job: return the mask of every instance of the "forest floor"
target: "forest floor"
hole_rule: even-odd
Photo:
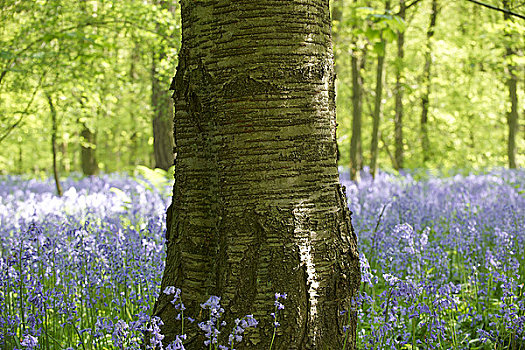
[[[374,181],[366,176],[358,185],[349,182],[345,173],[341,177],[346,189],[354,225],[359,238],[363,282],[357,303],[359,308],[359,349],[525,349],[525,169],[512,171],[498,170],[479,175],[432,178],[417,181],[409,175],[397,176],[381,173]],[[160,282],[164,266],[164,214],[170,199],[172,182],[110,174],[91,178],[67,179],[63,182],[64,196],[56,197],[53,181],[27,180],[12,176],[0,178],[0,331],[0,349],[87,349],[138,348],[145,328],[151,327],[150,316],[153,303],[160,292]],[[231,332],[232,324],[224,328]]]

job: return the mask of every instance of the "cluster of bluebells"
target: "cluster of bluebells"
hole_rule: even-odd
[[[166,195],[166,191],[160,191],[145,181],[117,175],[105,175],[101,177],[89,177],[78,180],[68,179],[62,183],[65,190],[63,197],[56,197],[53,181],[24,180],[14,177],[3,177],[0,181],[0,346],[12,349],[46,349],[51,348],[70,349],[85,348],[142,349],[145,334],[149,334],[146,349],[184,349],[185,334],[179,335],[169,346],[163,347],[162,320],[151,316],[152,307],[159,294],[165,256],[164,246],[165,212],[170,199]],[[234,349],[234,345],[242,340],[245,329],[256,326],[257,322],[251,314],[235,321],[228,347],[221,345],[221,349]],[[177,312],[179,321],[194,322],[192,318],[184,315],[185,308],[180,298],[181,290],[174,287],[166,287],[163,292],[174,297],[171,302]],[[210,320],[217,322],[224,310],[218,306],[219,298],[212,297],[202,306],[212,311]],[[216,342],[217,329],[214,323],[206,325],[211,329],[209,342]]]
[[[62,183],[65,190],[63,197],[56,197],[53,181],[24,180],[13,177],[0,178],[0,346],[11,349],[92,348],[138,349],[144,333],[156,320],[150,320],[151,309],[159,291],[165,256],[163,250],[164,213],[169,199],[129,177],[114,175],[84,178],[77,181],[69,179]]]
[[[524,348],[525,342],[525,170],[498,170],[482,175],[433,178],[418,182],[409,174],[397,176],[380,173],[374,181],[365,176],[359,184],[351,183],[342,176],[359,241],[363,286],[354,301],[359,317],[358,346],[363,349],[440,348]],[[145,333],[149,333],[147,349],[163,349],[162,320],[150,316],[153,304],[161,292],[173,296],[172,303],[181,322],[193,322],[192,315],[185,315],[180,290],[174,287],[160,288],[165,256],[164,245],[164,215],[169,199],[164,193],[126,176],[106,175],[63,182],[64,197],[55,197],[53,181],[22,180],[16,177],[3,177],[0,182],[0,344],[10,349],[61,349],[94,348],[141,349]],[[258,324],[251,314],[237,320],[228,329],[221,317],[225,311],[220,305],[220,298],[213,296],[200,306],[209,313],[209,318],[197,325],[206,335],[205,346],[223,350],[232,350],[242,341],[246,329]],[[276,293],[273,318],[274,338],[286,294]],[[181,334],[164,349],[184,349],[185,334]],[[228,337],[218,337],[226,329],[231,330]],[[218,344],[219,339],[227,339],[228,344]]]
[[[229,336],[228,343],[231,350],[235,350],[234,345],[241,342],[243,338],[243,335],[246,329],[251,327],[253,328],[257,326],[258,322],[250,313],[241,319],[236,318],[235,322],[235,326],[232,332]]]
[[[349,207],[354,212],[353,223],[359,237],[360,260],[364,285],[355,301],[360,321],[358,338],[359,346],[368,349],[397,349],[416,346],[432,349],[450,348],[461,349],[482,348],[517,348],[525,346],[525,192],[525,170],[495,170],[485,174],[442,178],[430,177],[423,181],[417,181],[409,174],[396,176],[380,173],[375,180],[365,176],[359,184],[350,182],[344,173],[343,182],[347,189]]]
[[[220,305],[220,297],[212,296],[203,304],[200,305],[204,310],[208,309],[210,315],[208,320],[204,322],[199,323],[198,325],[201,330],[205,332],[206,339],[204,343],[206,345],[217,345],[218,343],[219,330],[220,326],[225,326],[226,324],[224,321],[219,324],[219,320],[224,312],[224,309]]]
[[[275,293],[275,302],[274,300],[275,311],[271,313],[271,314],[273,321],[274,328],[278,328],[281,324],[277,321],[278,313],[279,311],[284,309],[284,305],[281,303],[281,299],[283,300],[287,298],[287,294],[286,293],[280,294],[282,293]]]
[[[248,328],[258,326],[258,321],[251,315],[247,315],[240,319],[239,318],[235,319],[235,325],[228,338],[228,345],[219,344],[218,339],[221,332],[220,329],[227,325],[225,321],[220,321],[220,319],[225,310],[220,306],[220,297],[215,296],[211,296],[206,302],[200,305],[202,309],[209,311],[209,319],[198,324],[198,327],[204,332],[206,339],[204,342],[205,347],[222,350],[235,350],[235,344],[242,341],[244,332]]]

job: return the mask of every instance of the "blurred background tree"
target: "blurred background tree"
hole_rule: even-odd
[[[107,172],[128,170],[138,164],[167,169],[166,162],[173,163],[172,130],[167,130],[154,138],[153,130],[160,110],[169,121],[171,112],[169,107],[161,107],[169,98],[168,90],[180,43],[180,18],[176,5],[166,5],[167,1],[149,0],[100,0],[95,1],[85,0],[23,1],[8,0],[0,2],[0,173],[15,173],[50,174],[52,154],[49,147],[40,147],[49,144],[53,128],[50,122],[47,92],[53,97],[58,127],[56,136],[58,168],[61,174],[78,171],[91,176],[100,171]],[[155,159],[154,146],[159,143],[170,151],[163,162]],[[164,129],[171,128],[171,123],[164,123]]]
[[[409,169],[471,170],[495,166],[519,167],[525,164],[524,108],[525,92],[525,19],[525,0],[484,0],[481,6],[479,1],[401,0],[333,0],[333,25],[336,56],[338,135],[341,167],[352,167],[351,175],[356,179],[366,165],[373,174],[378,167],[384,170]],[[58,174],[130,171],[138,165],[167,169],[173,162],[172,105],[168,88],[175,71],[177,54],[180,46],[180,15],[177,1],[149,0],[34,0],[0,0],[0,174],[13,173],[47,176],[53,175],[53,152]]]

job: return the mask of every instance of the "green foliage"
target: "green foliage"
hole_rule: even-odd
[[[100,169],[104,171],[131,170],[137,164],[152,165],[152,128],[151,87],[152,55],[161,50],[166,53],[156,68],[156,73],[166,91],[175,69],[180,33],[180,15],[176,5],[158,5],[165,2],[154,0],[148,1],[90,0],[22,1],[9,0],[3,1],[0,16],[0,172],[17,173],[49,173],[51,160],[50,133],[50,111],[44,93],[52,95],[56,103],[59,125],[57,142],[59,147],[58,160],[61,174],[80,170],[80,146],[95,148]],[[97,135],[95,143],[84,139],[81,134],[84,126]]]
[[[169,169],[167,171],[159,168],[152,169],[141,165],[135,166],[134,174],[135,180],[145,187],[147,189],[152,191],[156,190],[164,196],[169,197],[172,191],[172,184],[174,167],[173,166]]]
[[[94,148],[101,171],[134,171],[136,164],[153,167],[152,102],[152,73],[157,76],[166,91],[175,70],[180,38],[180,11],[175,2],[155,0],[81,0],[27,1],[5,0],[0,3],[0,173],[27,173],[43,176],[51,172],[50,113],[45,94],[50,94],[55,102],[59,126],[57,135],[59,172],[64,175],[81,169],[80,145]],[[525,49],[525,20],[504,21],[503,14],[468,2],[438,1],[439,13],[432,42],[431,88],[428,126],[431,151],[430,161],[424,164],[421,150],[420,119],[424,89],[424,52],[431,8],[431,1],[421,1],[407,9],[406,21],[399,16],[399,1],[390,0],[391,8],[386,10],[384,0],[333,0],[334,35],[337,71],[337,92],[338,132],[341,165],[348,165],[350,143],[352,101],[350,54],[356,52],[366,62],[361,72],[364,82],[362,146],[365,166],[369,162],[377,55],[385,55],[385,78],[379,148],[379,166],[384,169],[392,168],[387,149],[392,153],[394,145],[394,102],[395,70],[399,68],[403,71],[405,167],[412,168],[470,169],[506,165],[507,114],[510,109],[505,72],[509,64],[515,65],[518,79],[518,110],[523,116]],[[405,32],[405,58],[400,62],[396,57],[396,41],[398,32]],[[522,126],[518,133],[518,166],[525,164],[525,139]],[[94,143],[81,136],[84,126],[96,134]],[[522,12],[516,1],[509,1],[510,7]],[[488,0],[492,5],[501,6],[500,1]],[[512,48],[513,54],[506,54],[506,48]]]
[[[364,85],[362,146],[365,165],[369,163],[377,56],[385,54],[385,80],[380,131],[382,139],[379,143],[379,166],[385,170],[392,167],[387,148],[394,153],[394,105],[395,67],[401,67],[404,77],[404,119],[405,167],[413,169],[422,167],[439,168],[446,172],[459,168],[473,169],[491,166],[505,166],[507,162],[506,150],[508,129],[506,115],[510,109],[506,84],[505,65],[511,61],[517,67],[519,112],[522,117],[525,98],[524,79],[525,21],[517,20],[505,24],[502,13],[467,2],[438,1],[439,11],[432,43],[431,95],[428,126],[431,150],[430,161],[423,165],[420,136],[421,97],[424,92],[423,77],[425,44],[431,8],[431,1],[422,1],[407,10],[406,22],[398,17],[399,1],[391,1],[391,10],[385,12],[385,1],[360,1],[340,0],[344,9],[341,20],[336,23],[337,34],[335,47],[338,71],[337,96],[337,108],[339,149],[341,153],[340,165],[348,166],[350,143],[351,139],[352,85],[350,54],[356,47],[365,58],[366,65],[362,71]],[[400,63],[396,57],[398,31],[405,31],[405,59]],[[518,165],[525,165],[525,141],[522,127],[518,134]],[[505,47],[510,44],[515,50],[515,55],[505,56]],[[501,2],[492,1],[492,5],[501,7]],[[513,33],[510,37],[504,35],[505,31]],[[385,39],[386,45],[381,42],[381,38]]]

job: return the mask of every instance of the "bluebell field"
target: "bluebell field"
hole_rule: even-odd
[[[366,349],[525,349],[525,170],[495,170],[486,174],[415,180],[410,175],[398,176],[381,173],[375,181],[365,177],[359,185],[353,184],[342,174],[359,239],[363,282],[356,304],[359,317],[358,348]],[[65,190],[63,198],[55,197],[53,181],[24,180],[12,176],[0,178],[0,349],[139,349],[145,333],[152,333],[148,349],[161,349],[160,319],[150,319],[153,303],[160,292],[174,295],[174,307],[180,308],[183,322],[192,322],[191,315],[186,315],[177,288],[160,289],[165,253],[164,248],[165,210],[170,201],[171,183],[153,185],[144,179],[118,175],[105,175],[97,178],[69,179],[62,184]],[[220,297],[212,297],[201,305],[210,312],[210,320],[199,325],[208,338],[203,348],[232,349],[240,342],[246,328],[257,327],[257,321],[248,315],[231,325],[220,325]],[[286,290],[276,290],[275,313],[268,315],[278,327],[279,317],[286,317]],[[218,331],[230,333],[229,344],[217,344],[215,340]],[[167,349],[183,349],[183,334]]]

